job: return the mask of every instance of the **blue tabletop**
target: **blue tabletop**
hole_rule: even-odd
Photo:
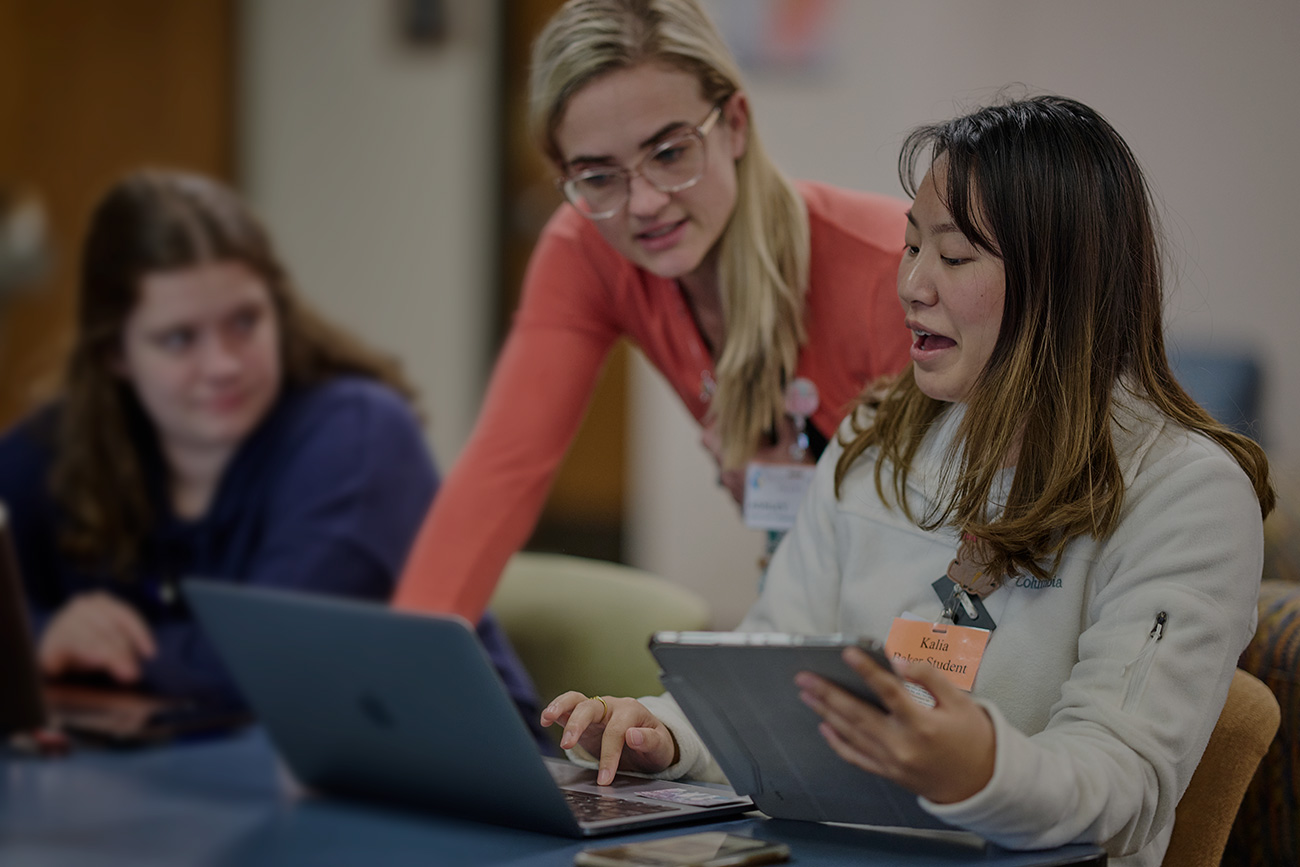
[[[0,864],[48,867],[184,865],[278,865],[394,865],[509,865],[513,867],[569,867],[577,850],[622,840],[672,836],[702,828],[660,830],[599,841],[579,841],[386,807],[323,799],[303,794],[280,766],[270,744],[258,728],[231,736],[131,751],[79,750],[64,759],[42,759],[6,753],[0,760]],[[1047,852],[1010,852],[990,845],[930,840],[864,829],[744,817],[707,828],[786,842],[797,865],[890,865],[896,867],[974,864],[1007,866],[1105,864],[1104,856],[1093,846],[1073,846]]]

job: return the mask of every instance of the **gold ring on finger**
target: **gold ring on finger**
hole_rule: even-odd
[[[599,696],[588,696],[589,699],[598,701],[602,704],[603,710],[601,721],[603,723],[609,714],[609,709],[605,699]]]

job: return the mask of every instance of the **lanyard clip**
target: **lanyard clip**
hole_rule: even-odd
[[[996,625],[978,596],[973,596],[945,575],[933,582],[932,587],[942,602],[943,609],[936,623],[945,619],[956,625],[992,630]]]

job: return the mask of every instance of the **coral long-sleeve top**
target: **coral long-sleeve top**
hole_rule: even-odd
[[[606,355],[621,336],[631,339],[672,386],[694,418],[702,423],[709,407],[705,383],[713,381],[713,362],[677,282],[641,270],[612,249],[588,220],[566,204],[548,222],[530,260],[519,309],[491,379],[485,403],[466,448],[454,466],[424,522],[402,576],[394,602],[399,608],[456,612],[474,621],[487,606],[508,558],[525,543],[534,526],[556,472],[580,424]],[[894,284],[903,246],[906,206],[902,200],[803,182],[798,185],[810,218],[810,271],[805,303],[806,341],[799,354],[796,373],[817,385],[821,402],[810,422],[824,435],[831,435],[867,382],[899,370],[907,363],[910,340]]]

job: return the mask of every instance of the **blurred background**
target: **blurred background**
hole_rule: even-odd
[[[493,358],[508,325],[532,239],[559,199],[523,128],[528,44],[559,0],[0,0],[0,215],[0,362],[0,423],[7,425],[40,398],[61,358],[72,316],[78,239],[92,203],[115,175],[145,163],[212,172],[240,187],[264,217],[304,292],[326,311],[401,358],[422,392],[431,446],[444,470],[453,463],[471,431]],[[908,128],[986,101],[1010,83],[1021,93],[1052,91],[1084,100],[1108,116],[1138,154],[1158,197],[1172,259],[1168,320],[1173,356],[1207,353],[1249,359],[1261,375],[1255,435],[1284,464],[1300,458],[1300,371],[1299,164],[1300,4],[1287,0],[1227,4],[1213,0],[703,0],[745,65],[755,122],[778,163],[792,176],[900,195],[895,154]],[[709,599],[721,628],[735,624],[756,594],[762,534],[743,528],[685,412],[636,354],[622,347],[614,356],[531,547],[625,561],[697,588]]]

